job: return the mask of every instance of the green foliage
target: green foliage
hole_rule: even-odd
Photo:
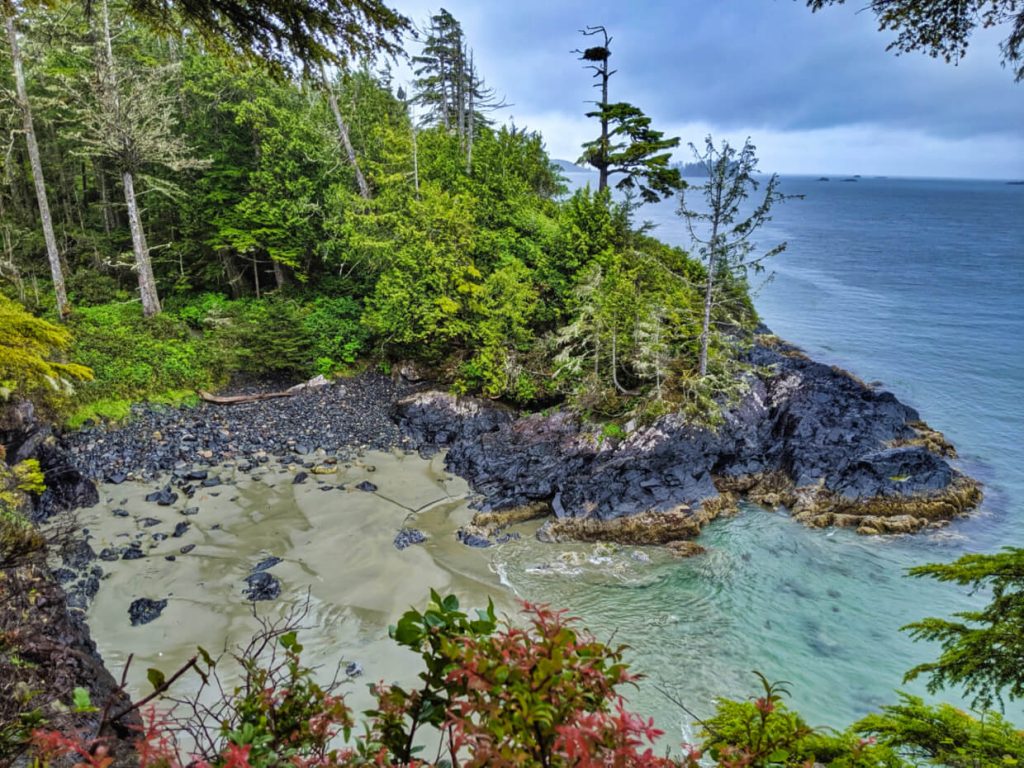
[[[982,589],[991,590],[991,601],[981,610],[956,613],[956,620],[928,618],[905,626],[913,638],[941,643],[943,650],[938,660],[918,665],[906,674],[907,681],[926,673],[929,691],[934,692],[949,685],[962,686],[978,708],[987,709],[997,702],[1001,702],[1004,691],[1011,700],[1024,697],[1024,673],[1021,661],[1024,656],[1024,548],[1007,548],[993,555],[969,554],[950,564],[929,564],[911,569],[910,574],[916,577],[928,577],[969,587],[974,591]]]
[[[475,319],[472,339],[475,355],[463,365],[462,380],[471,389],[480,391],[489,396],[501,396],[514,388],[511,378],[514,373],[512,362],[517,351],[526,351],[532,342],[531,319],[536,307],[537,294],[532,283],[530,270],[515,257],[507,256],[484,281],[474,309]]]
[[[881,712],[868,715],[853,726],[852,730],[877,740],[880,745],[884,745],[913,760],[955,768],[1004,768],[1024,763],[1024,733],[994,712],[987,712],[976,718],[948,704],[928,705],[920,698],[900,692],[900,704],[883,706]]]
[[[91,713],[99,710],[92,704],[90,694],[87,688],[77,687],[72,691],[72,705],[74,713]]]
[[[60,362],[54,358],[66,351],[72,341],[66,329],[33,316],[12,300],[0,293],[0,404],[14,397],[35,398],[52,406],[59,403],[73,392],[72,381],[90,379],[92,374],[89,369],[81,364]]]
[[[396,251],[389,266],[379,278],[372,296],[368,299],[365,320],[368,328],[382,343],[400,354],[412,354],[437,361],[454,344],[464,344],[471,334],[471,309],[481,292],[481,274],[471,259],[473,244],[473,216],[467,196],[448,194],[432,183],[421,186],[421,198],[410,203],[408,222],[403,222],[397,234]]]
[[[603,439],[616,440],[622,439],[626,434],[623,428],[619,425],[613,422],[609,422],[602,425],[601,432],[601,436]]]
[[[229,311],[227,322],[212,334],[219,348],[229,355],[229,364],[232,368],[252,373],[269,372],[303,376],[311,370],[313,363],[312,341],[304,324],[306,310],[299,302],[277,296],[263,300],[246,300],[234,303]]]
[[[211,386],[223,378],[224,372],[213,349],[191,331],[187,324],[171,312],[144,321],[135,304],[113,304],[79,309],[69,325],[75,336],[72,352],[75,357],[92,368],[96,378],[80,388],[77,400],[83,404],[108,400],[108,404],[99,407],[120,409],[110,401],[137,400],[170,390],[194,389]]]
[[[718,699],[715,715],[701,723],[703,740],[702,750],[720,765],[729,768],[761,768],[789,766],[795,768],[812,765],[825,765],[835,768],[910,768],[889,745],[862,738],[852,731],[842,733],[828,732],[810,727],[799,714],[789,709],[783,698],[789,694],[783,683],[769,681],[761,673],[756,673],[762,685],[762,695],[747,701]]]
[[[607,139],[599,138],[584,144],[579,162],[589,164],[610,176],[621,175],[621,179],[615,184],[616,188],[628,194],[636,191],[644,203],[654,203],[673,195],[685,186],[678,169],[670,166],[671,150],[679,145],[679,137],[666,139],[663,132],[651,128],[651,119],[637,107],[628,103],[618,102],[598,105],[598,109],[587,113],[587,117],[596,117],[609,128]]]
[[[896,32],[896,38],[886,48],[899,52],[920,51],[949,62],[958,62],[966,53],[970,39],[976,30],[1002,26],[1008,28],[1008,35],[1000,45],[1004,65],[1011,68],[1018,83],[1024,80],[1024,11],[1012,0],[875,0],[867,5],[877,17],[880,30]],[[807,5],[816,11],[833,4],[840,4],[845,0],[807,0]]]
[[[368,713],[373,720],[373,736],[401,763],[409,762],[419,749],[415,743],[415,735],[425,724],[440,729],[447,721],[449,708],[462,686],[452,686],[448,675],[453,666],[453,654],[463,638],[473,640],[489,635],[498,626],[492,603],[474,619],[461,611],[458,599],[453,595],[443,596],[431,589],[429,602],[423,612],[412,609],[403,614],[397,624],[389,628],[389,635],[400,645],[420,655],[424,666],[419,677],[423,684],[418,690],[409,690],[397,685],[377,687],[378,707]]]
[[[715,715],[702,724],[703,748],[717,761],[745,758],[750,765],[759,766],[774,764],[787,765],[800,763],[799,747],[802,741],[813,731],[796,712],[789,711],[782,697],[789,694],[783,683],[771,683],[761,673],[756,673],[763,687],[763,695],[751,701],[718,700]]]
[[[40,550],[45,544],[40,532],[21,514],[29,503],[31,494],[41,494],[45,489],[44,478],[38,460],[28,459],[11,466],[7,465],[4,448],[0,445],[0,566],[8,566],[17,560]]]
[[[331,374],[355,362],[367,340],[367,330],[360,322],[362,307],[353,299],[346,296],[331,298],[323,296],[312,301],[302,322],[304,331],[311,341],[315,373]]]

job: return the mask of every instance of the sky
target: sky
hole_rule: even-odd
[[[683,139],[675,159],[692,160],[688,142],[701,143],[707,134],[739,144],[749,136],[757,147],[761,170],[789,174],[847,174],[965,178],[1024,179],[1024,83],[1014,83],[1012,73],[1000,65],[998,46],[1006,30],[983,30],[974,34],[966,56],[955,66],[917,52],[897,56],[885,49],[893,34],[878,31],[874,16],[857,0],[812,14],[802,0],[449,0],[442,3],[421,0],[391,0],[394,7],[425,28],[430,13],[444,6],[461,22],[481,76],[512,105],[493,117],[542,133],[551,157],[577,160],[582,143],[596,136],[596,123],[583,115],[598,94],[590,74],[571,51],[593,44],[577,32],[586,25],[603,24],[613,37],[611,63],[618,71],[611,80],[610,100],[632,102],[652,118],[652,127]],[[408,68],[398,67],[398,80],[409,78]]]

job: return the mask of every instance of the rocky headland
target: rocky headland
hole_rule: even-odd
[[[613,540],[637,544],[661,544],[694,538],[706,522],[734,509],[739,499],[789,508],[797,520],[816,527],[843,526],[865,534],[907,533],[942,524],[978,505],[982,496],[979,484],[950,465],[956,450],[891,393],[867,385],[847,372],[811,360],[794,347],[768,335],[759,336],[748,356],[753,366],[744,396],[724,409],[722,422],[714,427],[693,426],[678,415],[666,415],[648,426],[627,425],[625,438],[608,438],[565,411],[523,415],[486,401],[433,391],[411,393],[398,401],[395,414],[403,431],[424,451],[446,449],[449,470],[466,478],[481,496],[478,535],[491,535],[508,524],[535,517],[549,517],[537,535],[543,539]]]

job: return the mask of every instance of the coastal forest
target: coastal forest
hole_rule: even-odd
[[[19,46],[18,76],[5,48],[5,181],[2,194],[3,272],[8,296],[32,312],[62,321],[71,335],[70,358],[92,370],[92,378],[74,387],[72,421],[123,414],[128,402],[216,388],[238,372],[301,379],[409,360],[434,372],[457,390],[532,405],[571,400],[603,417],[681,402],[700,410],[729,364],[718,329],[750,329],[755,319],[739,274],[724,269],[711,306],[711,380],[690,375],[699,365],[705,265],[643,233],[638,207],[682,187],[678,172],[666,163],[670,146],[637,108],[621,102],[606,103],[594,120],[598,154],[607,155],[613,185],[632,193],[620,201],[607,188],[567,191],[538,134],[494,121],[500,102],[476,67],[458,21],[444,11],[431,20],[421,47],[411,59],[416,76],[409,93],[392,83],[386,60],[288,74],[185,36],[159,35],[114,4],[86,13],[73,4],[64,12],[26,11],[8,33]],[[30,119],[35,147],[24,141]]]
[[[71,466],[102,434],[152,440],[151,414],[199,412],[204,400],[279,398],[361,379],[433,387],[452,414],[469,401],[474,409],[458,436],[441,438],[422,401],[399,407],[402,427],[424,447],[452,450],[450,464],[482,493],[501,497],[459,535],[468,546],[492,546],[511,524],[554,513],[547,535],[671,546],[678,555],[704,552],[691,541],[704,523],[746,499],[793,508],[807,525],[854,527],[862,533],[910,532],[973,509],[982,498],[977,483],[946,467],[956,451],[911,411],[843,371],[819,365],[761,328],[749,286],[786,244],[759,249],[753,236],[787,200],[774,176],[760,175],[755,146],[705,140],[685,152],[619,89],[610,61],[615,41],[602,25],[580,30],[579,77],[595,86],[587,113],[594,135],[574,160],[598,172],[597,184],[574,187],[546,151],[544,137],[507,119],[507,95],[491,89],[459,20],[445,9],[413,21],[375,0],[168,3],[146,0],[0,2],[5,30],[0,50],[0,732],[0,765],[101,768],[403,766],[951,766],[1013,766],[1024,760],[1024,734],[1001,714],[1002,703],[1024,695],[1024,551],[1016,549],[915,568],[910,575],[981,589],[991,600],[981,611],[917,622],[907,628],[914,638],[934,643],[938,658],[907,673],[966,694],[973,713],[906,694],[843,730],[822,729],[787,704],[788,686],[755,672],[749,700],[718,699],[713,717],[695,721],[695,744],[681,744],[629,708],[629,650],[595,637],[559,608],[525,602],[522,615],[502,618],[491,605],[469,612],[455,595],[430,591],[390,628],[391,639],[423,663],[417,681],[372,682],[373,709],[355,714],[334,682],[304,659],[300,618],[271,621],[239,652],[216,658],[201,647],[180,670],[148,670],[149,691],[139,696],[105,670],[76,678],[39,639],[58,626],[65,659],[96,654],[49,566],[78,533],[59,521],[90,492],[56,493],[70,482],[126,482],[124,467]],[[874,457],[835,481],[815,468],[839,454],[799,445],[767,458],[768,429],[752,425],[753,402],[836,428],[817,412],[827,388],[864,403],[834,440]],[[708,468],[661,491],[662,481],[592,500],[586,487],[523,491],[558,474],[613,477],[632,489],[643,434],[698,444]],[[689,250],[659,241],[644,218],[644,205],[673,199],[692,236]],[[201,469],[159,463],[145,469],[174,471],[155,503],[168,506],[213,476],[218,447]],[[517,465],[537,424],[567,456],[565,463]],[[808,382],[808,403],[783,401],[797,376]],[[475,447],[491,431],[505,444],[482,458]],[[178,693],[182,676],[202,681],[195,693]],[[686,182],[677,159],[701,172]],[[333,461],[305,467],[331,473]]]

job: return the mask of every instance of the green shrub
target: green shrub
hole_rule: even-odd
[[[368,332],[361,322],[362,307],[359,303],[347,296],[336,297],[320,296],[313,301],[303,319],[303,328],[311,340],[315,372],[327,375],[355,362],[368,337]]]
[[[206,292],[193,297],[180,306],[174,309],[177,315],[192,328],[198,330],[206,328],[212,328],[224,322],[225,318],[231,313],[232,303],[227,297],[219,293]]]
[[[212,333],[218,348],[225,357],[225,363],[232,368],[253,374],[272,373],[307,376],[313,368],[313,341],[304,324],[307,310],[295,300],[274,297],[257,300],[247,299],[234,302],[227,308],[225,322]]]
[[[56,358],[68,348],[72,339],[67,329],[33,316],[12,299],[0,294],[0,403],[14,397],[31,398],[42,404],[55,407],[60,405],[72,391],[71,380],[88,380],[93,373],[84,365],[59,362]]]
[[[166,313],[144,320],[137,304],[102,305],[78,310],[71,321],[75,339],[72,353],[94,370],[95,380],[82,387],[76,400],[81,405],[103,400],[139,400],[171,390],[192,390],[213,385],[224,379],[228,366],[205,337],[193,333],[186,323],[172,313]]]
[[[979,719],[946,703],[927,705],[921,698],[900,692],[900,704],[883,706],[881,712],[870,714],[854,725],[853,730],[911,757],[954,768],[990,768],[1018,765],[1024,760],[1024,732],[1018,730],[996,712],[984,712]]]

